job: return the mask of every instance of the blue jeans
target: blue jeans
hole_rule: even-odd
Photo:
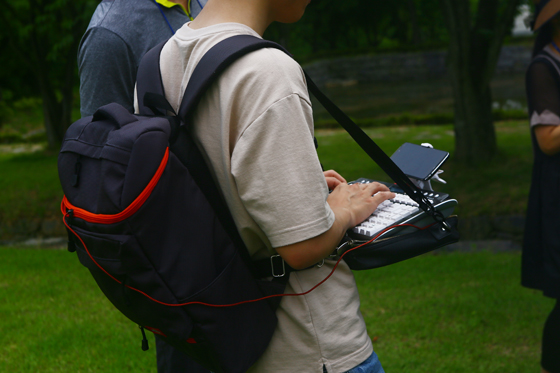
[[[362,363],[346,372],[344,373],[385,373],[385,372],[375,352],[373,352],[371,356]],[[324,367],[323,371],[326,372],[326,368]]]

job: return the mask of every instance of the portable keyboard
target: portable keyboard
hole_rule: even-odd
[[[380,183],[388,186],[390,190],[396,194],[395,198],[381,203],[373,214],[363,222],[352,229],[350,233],[354,238],[361,239],[370,239],[388,227],[399,224],[410,224],[422,228],[430,224],[434,223],[434,219],[424,211],[420,209],[418,204],[406,194],[396,185],[377,181]],[[449,199],[449,194],[422,190],[423,194],[427,197],[437,210],[447,217],[452,214],[457,203],[456,199]],[[378,238],[389,237],[398,234],[408,233],[416,228],[406,226],[404,227],[395,227],[381,234]],[[349,184],[360,183],[370,183],[375,181],[373,180],[361,178]]]

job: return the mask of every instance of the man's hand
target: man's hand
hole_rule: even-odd
[[[335,220],[331,228],[322,234],[304,241],[276,248],[277,253],[292,267],[296,269],[304,269],[316,263],[330,254],[342,238],[347,230],[364,221],[368,216],[372,214],[379,204],[385,200],[394,198],[395,194],[389,191],[388,187],[379,183],[361,184],[348,185],[345,181],[341,182],[336,176],[326,176],[328,175],[339,175],[333,171],[326,171],[325,176],[337,179],[338,184],[326,199],[335,215]]]
[[[352,185],[344,184],[339,184],[328,197],[327,200],[336,217],[342,221],[346,230],[361,223],[373,213],[379,204],[386,200],[394,198],[395,194],[386,186],[376,182],[365,184],[356,183]]]
[[[328,188],[329,190],[333,190],[339,185],[343,183],[346,184],[347,182],[342,176],[335,171],[333,170],[327,170],[329,171],[324,171],[324,175],[327,182]]]

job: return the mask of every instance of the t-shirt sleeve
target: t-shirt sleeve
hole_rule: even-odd
[[[78,54],[78,62],[80,81],[80,108],[82,117],[91,115],[101,106],[114,102],[118,103],[133,113],[133,96],[137,67],[132,52],[127,44],[117,35],[103,28],[94,27],[88,30],[82,40]]]
[[[532,63],[527,73],[527,91],[528,105],[532,111],[530,114],[530,122],[531,126],[540,125],[560,125],[560,94],[557,83],[557,78],[552,74],[557,72],[552,70],[544,61]]]
[[[236,183],[241,200],[251,216],[267,236],[273,247],[279,247],[303,241],[321,234],[331,227],[335,217],[327,202],[328,188],[318,159],[309,125],[313,119],[310,103],[294,93],[275,102],[247,127],[236,144],[231,159],[232,173]]]

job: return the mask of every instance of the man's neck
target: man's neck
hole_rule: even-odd
[[[273,20],[269,15],[268,7],[268,3],[264,1],[242,0],[210,0],[204,7],[199,15],[188,26],[194,29],[197,29],[221,23],[233,22],[243,24],[248,26],[262,36],[264,32]]]

